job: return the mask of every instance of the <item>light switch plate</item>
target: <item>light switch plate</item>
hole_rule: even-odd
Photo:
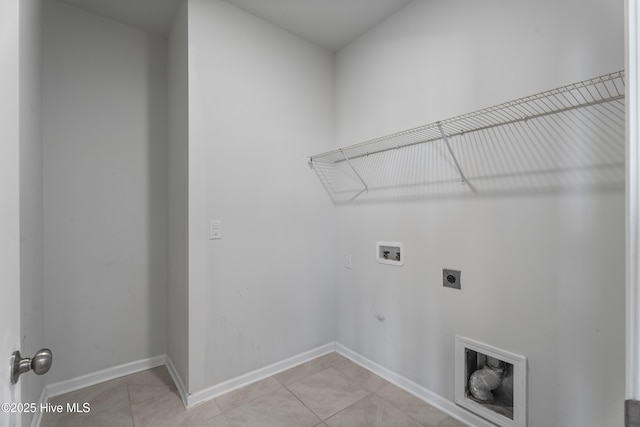
[[[348,253],[345,254],[344,266],[345,268],[352,269],[352,254]]]

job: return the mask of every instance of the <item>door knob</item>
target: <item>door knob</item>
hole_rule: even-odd
[[[12,368],[11,377],[11,384],[17,384],[20,374],[33,370],[34,374],[41,375],[49,371],[52,361],[52,352],[48,349],[42,349],[36,352],[34,358],[22,358],[20,352],[16,351],[12,354],[10,364]]]

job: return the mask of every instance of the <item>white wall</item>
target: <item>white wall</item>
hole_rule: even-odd
[[[335,328],[334,291],[335,211],[306,164],[305,156],[331,148],[333,112],[333,55],[222,1],[191,0],[189,4],[189,370],[189,391],[194,392],[332,341]],[[222,220],[223,240],[208,240],[209,219]]]
[[[345,206],[338,208],[338,263],[347,252],[353,254],[353,270],[338,269],[338,341],[368,358],[453,401],[454,390],[454,334],[461,334],[528,357],[528,425],[532,427],[557,426],[609,426],[622,424],[624,392],[624,195],[621,190],[605,193],[553,194]],[[342,146],[435,121],[623,68],[623,3],[617,0],[579,2],[414,1],[336,55],[336,139]],[[373,260],[374,245],[377,240],[403,241],[406,262],[403,268],[381,265]],[[441,287],[441,268],[462,269],[462,291]],[[386,315],[384,324],[373,318],[377,312]]]
[[[44,346],[43,267],[43,208],[41,110],[41,16],[42,2],[38,0],[20,0],[20,163],[20,265],[21,317],[21,354],[25,357],[32,357],[36,351]],[[30,374],[21,376],[23,402],[37,402],[44,387],[44,377]],[[30,425],[33,413],[22,413],[22,425]]]
[[[168,85],[169,116],[168,175],[168,284],[167,303],[167,354],[176,369],[181,381],[188,387],[188,335],[189,331],[188,282],[188,173],[189,134],[188,77],[187,3],[183,2],[177,14],[170,34],[168,48]]]
[[[43,77],[44,217],[45,338],[56,357],[47,381],[54,383],[121,364],[163,354],[166,350],[167,193],[166,152],[166,40],[105,19],[59,2],[51,1],[45,4]]]

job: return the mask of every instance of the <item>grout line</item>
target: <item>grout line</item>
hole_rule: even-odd
[[[307,405],[292,391],[285,386],[285,389],[298,401],[314,415],[320,420],[320,423],[324,423],[325,419],[324,419],[319,415],[317,414]]]
[[[291,390],[286,386],[284,387],[304,406],[321,420],[321,423],[325,423],[329,419],[334,416],[349,408],[353,405],[374,394],[374,393],[362,387],[360,387],[363,391],[367,392],[367,394],[334,413],[325,418],[315,412]],[[349,380],[349,385],[355,384],[361,386],[356,381],[337,368],[336,367],[337,364],[342,362],[342,360],[336,360],[328,365],[328,366],[297,381],[288,385],[294,385],[310,377],[330,369],[333,369]],[[327,355],[323,355],[306,363],[309,363]],[[343,357],[345,357],[336,351],[327,354],[335,353]]]
[[[129,388],[129,383],[126,379],[127,376],[123,377],[125,382],[126,389],[129,414],[133,427],[137,427],[133,415],[133,410],[132,406],[133,406],[131,399],[131,396]],[[141,371],[139,372],[143,372],[145,371]]]
[[[214,398],[213,400],[221,411],[222,412],[228,412],[240,407],[244,406],[272,393],[273,393],[285,387],[273,376],[270,376],[258,381],[237,389],[221,395]],[[252,387],[261,382],[268,380],[273,378],[280,387],[267,393],[255,396],[255,397],[240,404],[239,405],[230,407],[227,411],[223,411],[219,404],[217,400],[220,398],[228,395],[235,392]]]

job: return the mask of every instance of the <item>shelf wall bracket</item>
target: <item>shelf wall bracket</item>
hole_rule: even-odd
[[[355,174],[364,187],[363,191],[367,191],[368,193],[368,187],[366,183],[353,165],[342,149],[340,149],[340,151],[345,160],[348,164],[349,166]],[[360,195],[362,191],[356,195],[356,197]]]
[[[437,122],[437,126],[440,132],[442,139],[446,146],[457,169],[461,179],[461,183],[467,185],[473,193],[477,193],[476,189],[467,179],[453,151],[449,142],[448,138],[444,132],[441,124]]]

